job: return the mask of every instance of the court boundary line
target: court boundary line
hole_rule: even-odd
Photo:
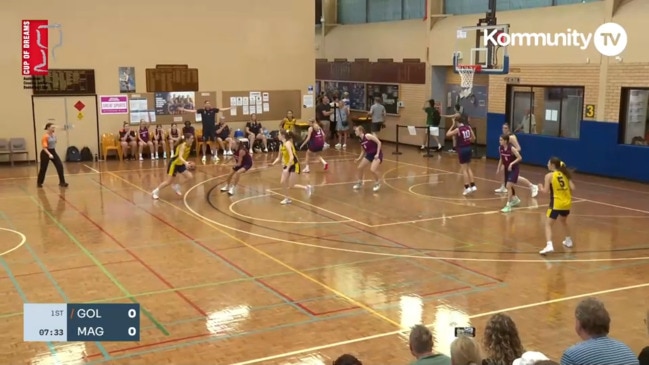
[[[254,252],[297,274],[307,280],[329,291],[356,306],[364,310],[373,316],[399,328],[402,328],[402,325],[396,321],[391,319],[370,307],[356,300],[336,289],[295,268],[281,260],[275,257],[235,236],[217,225],[212,224],[199,214],[193,214],[163,199],[157,200],[199,221],[203,221],[203,223],[215,230],[219,231],[228,236],[235,241],[239,242]],[[148,193],[145,189],[115,174],[112,175],[139,190]],[[185,202],[190,190],[188,190],[183,197],[183,201]],[[223,178],[218,176],[211,179]]]
[[[231,364],[232,365],[250,365],[289,357],[306,353],[314,352],[357,343],[396,335],[404,335],[408,332],[401,330],[396,330],[389,332],[381,333],[338,342],[293,351],[275,355],[245,361]],[[608,289],[594,292],[586,293],[565,297],[505,308],[498,310],[490,311],[467,316],[472,319],[490,316],[498,313],[511,312],[562,302],[578,299],[608,294],[647,287],[649,287],[649,282],[618,288]],[[435,324],[426,324],[425,326],[430,328]]]
[[[229,236],[225,231],[232,231],[243,234],[289,244],[335,251],[381,256],[434,260],[438,260],[474,262],[497,262],[520,263],[570,263],[603,262],[634,261],[642,261],[649,260],[649,256],[621,258],[570,259],[549,259],[545,258],[537,259],[488,259],[476,258],[454,257],[425,256],[398,254],[392,254],[381,252],[374,252],[325,246],[288,240],[243,230],[220,223],[199,213],[189,205],[187,199],[191,191],[213,180],[222,179],[224,175],[211,178],[191,186],[183,196],[183,204],[187,211],[181,209],[170,203],[166,203],[188,214],[196,216],[196,219],[202,220],[208,225]],[[446,217],[446,220],[455,217],[451,215]],[[132,184],[119,176],[115,175],[117,177]],[[144,191],[142,188],[137,189]]]
[[[27,240],[26,235],[19,231],[7,228],[1,227],[0,226],[0,231],[4,231],[13,233],[17,235],[21,238],[21,242],[20,242],[12,248],[0,253],[0,258],[5,256],[21,248],[25,244]]]
[[[417,184],[411,185],[408,189],[409,192],[417,196],[426,197],[438,200],[445,201],[488,201],[503,200],[506,196],[496,196],[489,198],[472,198],[470,194],[462,197],[454,198],[448,198],[419,193],[412,190],[416,187],[425,185],[429,185],[431,183],[419,183]]]
[[[312,221],[286,221],[261,218],[254,217],[245,215],[237,212],[234,208],[235,205],[241,202],[256,199],[273,196],[274,192],[269,194],[256,195],[243,198],[235,201],[230,204],[228,208],[231,213],[238,216],[246,219],[269,223],[292,224],[299,224],[297,225],[305,224],[309,225],[324,224],[338,224],[350,222],[354,221],[346,220]],[[267,189],[268,192],[271,189]]]

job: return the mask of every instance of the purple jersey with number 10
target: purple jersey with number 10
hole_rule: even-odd
[[[465,147],[471,145],[471,138],[472,134],[471,127],[466,125],[463,125],[458,128],[458,133],[456,143],[457,143],[457,147]]]

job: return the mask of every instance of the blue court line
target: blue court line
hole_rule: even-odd
[[[0,256],[0,264],[6,272],[14,287],[24,303],[28,303],[29,302],[26,295],[18,282],[9,266],[5,260]],[[61,364],[61,362],[58,358],[58,355],[55,347],[52,342],[47,342],[46,344],[56,363],[57,364]]]
[[[50,281],[65,303],[69,303],[69,299],[62,288],[42,261],[34,251],[27,240],[24,245],[24,246],[33,258],[35,262],[43,272],[48,279]],[[104,347],[101,343],[94,341],[99,350],[105,358],[110,358],[110,356]],[[13,230],[15,227],[10,219],[6,215],[3,211],[0,211],[0,219],[4,220],[10,226]]]
[[[357,317],[366,313],[361,307],[344,313],[337,314],[324,317],[317,317],[304,321],[287,324],[283,324],[239,333],[229,334],[219,337],[206,336],[205,338],[157,347],[152,346],[152,348],[140,351],[113,356],[112,360],[126,359],[153,353],[175,350],[186,347],[215,342],[253,335],[261,334],[269,332],[322,322],[322,321],[339,319],[349,317]],[[426,303],[435,300],[441,300],[456,296],[479,293],[488,290],[492,288],[477,288],[465,291],[450,293],[439,296],[434,296],[423,298],[423,302]],[[373,307],[379,310],[392,308],[401,305],[397,302]],[[196,321],[205,320],[204,316],[199,318],[182,320],[168,323],[171,325]],[[94,360],[85,365],[103,364],[108,360]],[[263,307],[257,307],[258,310]],[[502,285],[503,283],[495,283]]]
[[[316,318],[313,314],[297,305],[279,292],[270,287],[265,285],[257,279],[254,279],[254,276],[240,269],[223,257],[209,250],[196,242],[196,239],[191,239],[187,236],[189,241],[198,249],[215,259],[241,276],[251,278],[255,284],[267,292],[275,296],[291,306],[298,311],[310,318]],[[105,190],[122,199],[127,200],[116,192],[91,178],[87,177],[87,179],[93,182],[99,186],[101,190]],[[155,219],[155,215],[139,205],[135,205],[136,208],[150,214],[153,219]],[[169,227],[173,229],[179,229],[176,227]],[[185,234],[181,230],[179,234]]]

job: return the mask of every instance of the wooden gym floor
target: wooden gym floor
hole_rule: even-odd
[[[557,358],[566,347],[578,341],[573,329],[573,309],[581,298],[594,295],[604,300],[613,316],[612,335],[628,343],[636,352],[647,343],[641,319],[649,303],[649,188],[645,185],[582,175],[576,175],[577,192],[571,220],[576,247],[571,251],[562,250],[560,232],[555,241],[557,252],[545,259],[536,254],[544,246],[543,227],[548,196],[530,199],[528,189],[521,189],[522,206],[509,215],[498,212],[505,202],[492,191],[500,185],[493,161],[478,160],[474,165],[479,191],[469,198],[461,197],[462,184],[455,155],[444,153],[439,157],[423,158],[415,148],[406,148],[402,156],[392,156],[393,146],[385,146],[381,191],[373,194],[369,183],[361,192],[352,191],[358,147],[356,143],[346,152],[327,150],[331,170],[325,174],[314,164],[312,174],[299,177],[317,187],[309,200],[302,191],[293,191],[293,206],[280,206],[279,167],[266,167],[275,156],[256,154],[254,169],[244,176],[237,194],[232,199],[213,188],[229,170],[229,165],[198,166],[195,179],[183,185],[185,196],[178,197],[168,188],[156,202],[148,194],[164,175],[165,161],[104,162],[66,165],[70,188],[60,191],[52,166],[43,189],[35,188],[36,167],[0,168],[0,295],[0,363],[44,365],[65,364],[327,364],[344,351],[359,355],[366,364],[407,364],[411,359],[401,329],[419,323],[430,324],[435,331],[437,349],[447,353],[454,327],[473,323],[481,336],[486,320],[495,312],[506,311],[516,320],[526,347]],[[141,343],[23,343],[23,302],[125,302],[136,301],[143,306]],[[544,169],[524,166],[521,174],[536,183],[542,180]]]

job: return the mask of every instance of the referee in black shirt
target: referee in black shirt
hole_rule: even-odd
[[[207,141],[216,142],[216,116],[219,112],[228,110],[231,108],[212,108],[210,101],[205,101],[203,108],[195,110],[182,108],[178,109],[182,112],[196,113],[201,115],[202,125],[202,138],[203,142],[202,149],[202,163],[205,164],[207,160],[206,153]],[[215,163],[219,161],[218,154],[217,156],[218,150],[215,146],[211,148],[212,159]]]

